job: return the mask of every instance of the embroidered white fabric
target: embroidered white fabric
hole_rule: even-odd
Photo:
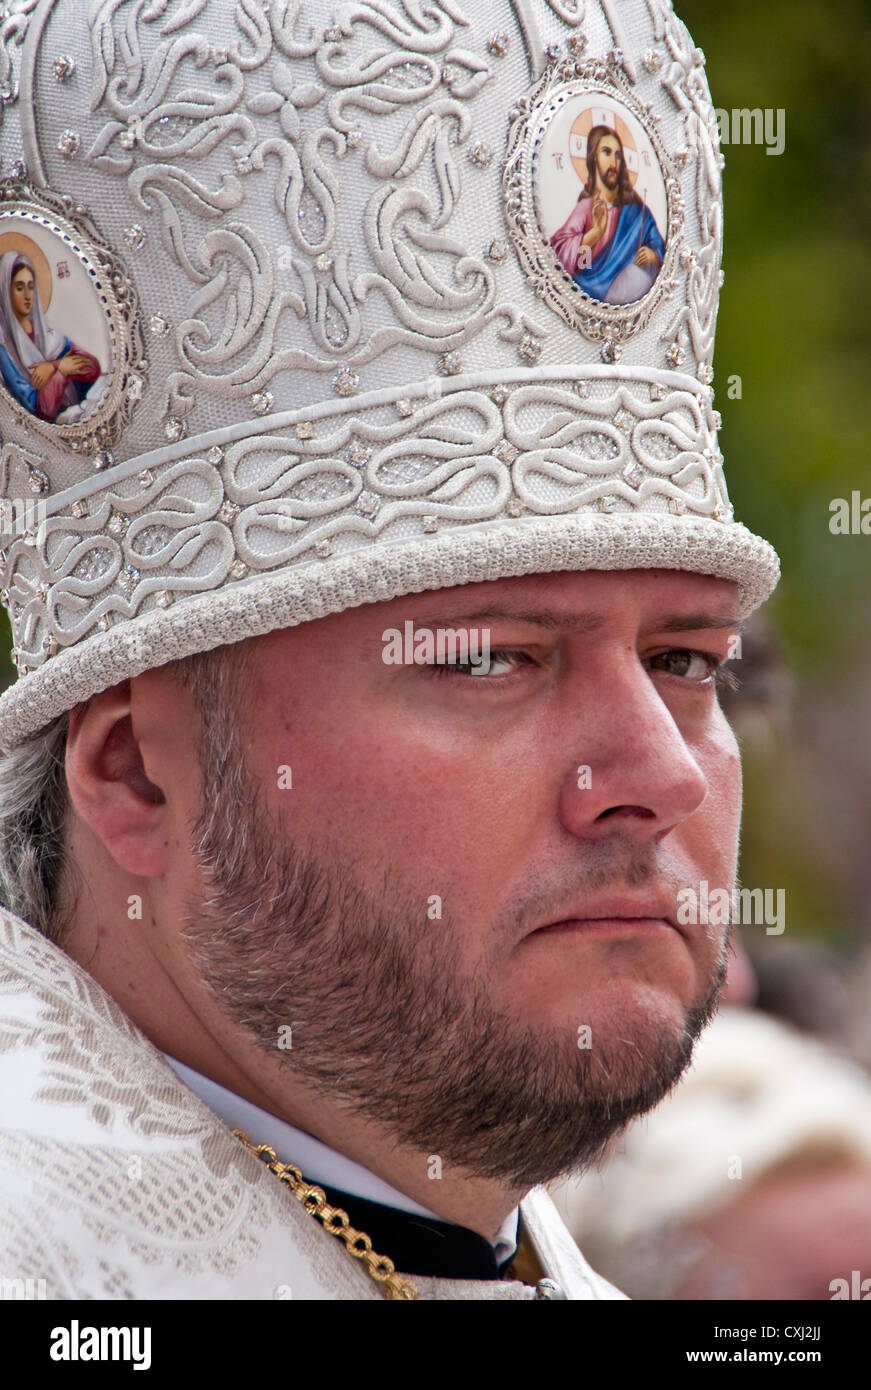
[[[178,1078],[162,1056],[87,972],[22,920],[0,908],[0,1276],[3,1280],[42,1281],[48,1299],[208,1299],[379,1300],[384,1296],[375,1282]],[[525,1223],[544,1271],[573,1299],[613,1299],[625,1297],[589,1268],[541,1188],[520,1203]],[[419,1279],[415,1281],[422,1299],[531,1300],[536,1289],[517,1281]]]

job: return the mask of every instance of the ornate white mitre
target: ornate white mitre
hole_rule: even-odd
[[[665,0],[164,0],[12,0],[0,22],[0,397],[0,489],[6,512],[0,583],[12,624],[19,681],[0,700],[0,743],[9,747],[94,692],[173,659],[369,602],[450,585],[552,571],[667,567],[735,580],[744,614],[766,599],[778,579],[775,552],[732,519],[710,389],[721,248],[720,156],[702,56]],[[34,381],[31,356],[51,359]]]

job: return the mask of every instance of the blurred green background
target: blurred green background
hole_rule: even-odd
[[[857,490],[871,498],[867,439],[871,370],[871,141],[871,16],[864,0],[729,0],[678,0],[677,9],[704,52],[715,105],[720,108],[785,108],[786,145],[782,156],[768,156],[763,145],[725,146],[725,281],[719,321],[715,387],[724,422],[721,441],[737,516],[774,543],[783,560],[784,580],[768,611],[792,680],[791,698],[765,637],[754,680],[750,651],[736,669],[749,679],[736,711],[745,749],[746,801],[741,878],[746,885],[786,889],[789,936],[820,938],[857,964],[871,944],[871,536],[833,536],[829,530],[829,502]],[[8,623],[1,612],[0,684],[13,680]],[[743,379],[743,399],[727,400],[726,379],[736,373]],[[769,703],[756,711],[753,691]]]
[[[767,156],[764,145],[725,145],[725,276],[718,327],[715,388],[724,423],[721,441],[736,516],[773,543],[782,558],[784,578],[767,610],[792,677],[791,701],[778,698],[783,682],[777,681],[770,718],[747,725],[742,879],[747,885],[787,889],[787,934],[819,937],[852,956],[868,951],[871,933],[871,536],[831,535],[829,502],[858,490],[871,499],[868,436],[871,356],[871,13],[865,0],[729,0],[676,0],[676,8],[707,57],[707,72],[716,108],[784,108],[786,143],[781,156]],[[736,372],[743,380],[742,400],[727,399],[726,380]]]

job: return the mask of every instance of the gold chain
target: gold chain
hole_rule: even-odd
[[[348,1252],[353,1258],[363,1260],[369,1275],[381,1285],[387,1300],[416,1300],[419,1292],[413,1282],[398,1275],[391,1259],[374,1253],[369,1236],[352,1228],[348,1216],[342,1209],[331,1207],[327,1202],[323,1188],[305,1183],[300,1170],[293,1165],[280,1163],[273,1149],[266,1145],[254,1146],[242,1130],[234,1130],[233,1134],[283,1183],[287,1186],[309,1214],[319,1219],[327,1231],[342,1240]]]

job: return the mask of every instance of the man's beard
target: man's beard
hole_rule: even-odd
[[[712,1016],[726,972],[726,942],[704,1002],[688,1012],[683,1029],[643,1012],[613,1019],[609,1029],[595,1028],[590,1049],[579,1047],[577,1035],[525,1025],[493,1004],[484,968],[475,976],[462,967],[461,921],[428,919],[426,890],[413,891],[385,857],[381,889],[373,892],[339,845],[290,843],[262,810],[262,794],[235,745],[219,774],[205,766],[203,810],[194,829],[196,854],[208,889],[202,901],[189,903],[183,933],[200,973],[226,1018],[309,1088],[381,1127],[393,1141],[487,1179],[526,1189],[591,1164],[625,1123],[653,1107],[679,1078],[690,1060],[694,1041]],[[650,877],[651,869],[638,864],[637,882]]]

